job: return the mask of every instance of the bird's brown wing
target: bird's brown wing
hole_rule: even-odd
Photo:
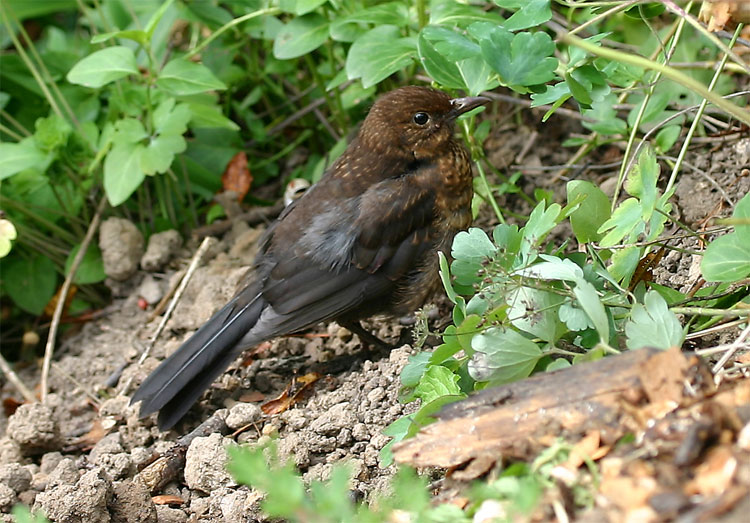
[[[305,245],[305,239],[295,243],[296,249],[275,249],[267,254],[275,259],[263,286],[262,295],[278,316],[274,319],[278,326],[272,330],[301,330],[317,323],[343,315],[372,301],[379,301],[392,292],[397,281],[409,273],[432,244],[431,226],[434,215],[434,194],[404,179],[391,179],[376,185],[357,198],[355,219],[343,220],[333,213],[323,214],[328,222],[315,224],[307,234],[322,234],[330,244],[325,245],[313,238],[311,244],[320,244],[319,248],[312,252],[298,248]],[[330,246],[346,248],[335,252]],[[262,319],[256,328],[260,328],[265,323]]]

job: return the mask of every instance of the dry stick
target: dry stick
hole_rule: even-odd
[[[69,291],[78,269],[98,227],[101,219],[101,215],[106,206],[107,201],[106,196],[102,196],[96,211],[78,251],[74,258],[68,274],[62,286],[54,312],[46,345],[42,369],[41,382],[41,403],[45,402],[47,395],[49,373],[55,345],[56,337],[63,311]]]
[[[212,242],[212,237],[205,237],[192,259],[187,270],[176,291],[174,297],[162,318],[157,328],[149,340],[138,361],[139,366],[148,357],[156,341],[163,330],[175,309],[195,271]],[[121,390],[119,395],[125,395],[129,389],[133,379],[132,376]]]
[[[712,370],[714,374],[717,374],[731,357],[741,348],[746,338],[750,337],[750,322],[735,341],[731,345],[727,351],[714,366]],[[720,380],[720,376],[716,376],[718,382]]]
[[[37,401],[32,391],[28,389],[21,379],[17,375],[4,357],[0,353],[0,369],[4,373],[8,380],[23,396],[28,402],[33,403]]]

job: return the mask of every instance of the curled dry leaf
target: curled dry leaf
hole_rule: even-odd
[[[261,406],[261,410],[266,414],[278,414],[285,411],[300,399],[305,392],[309,390],[310,386],[322,377],[321,373],[313,372],[300,377],[293,379],[280,396],[267,402]]]
[[[695,478],[685,486],[685,494],[690,495],[716,496],[723,493],[731,486],[733,478],[738,467],[738,462],[729,445],[724,445],[710,450],[707,455],[705,460],[695,469]]]
[[[186,502],[179,496],[173,495],[158,495],[151,498],[155,505],[181,505]]]
[[[236,193],[238,202],[242,201],[248,192],[251,186],[253,178],[248,166],[247,154],[242,151],[233,156],[229,162],[222,177],[222,185],[225,191],[232,191]]]

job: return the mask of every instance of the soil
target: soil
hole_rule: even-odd
[[[111,219],[102,225],[100,244],[128,245],[130,250],[111,254],[113,303],[99,318],[65,332],[56,351],[49,387],[51,392],[45,404],[25,404],[13,409],[20,395],[5,381],[1,392],[8,412],[0,418],[0,508],[5,513],[16,501],[44,510],[52,520],[69,522],[146,521],[262,521],[259,494],[245,486],[238,486],[224,471],[225,445],[278,437],[281,454],[292,458],[307,480],[328,477],[332,464],[346,459],[355,470],[352,491],[365,498],[384,488],[395,467],[380,467],[379,452],[388,441],[382,429],[417,406],[398,402],[399,373],[414,350],[408,343],[386,354],[364,352],[357,337],[333,323],[303,335],[273,340],[231,366],[176,429],[160,433],[152,417],[140,420],[128,397],[144,377],[232,295],[247,277],[264,225],[252,227],[240,221],[210,247],[149,356],[139,365],[138,359],[162,318],[153,314],[155,306],[182,275],[199,245],[196,239],[182,245],[175,232],[152,237],[145,251],[135,228],[123,220]],[[529,195],[537,186],[552,191],[556,201],[564,202],[564,181],[575,176],[610,188],[619,166],[608,170],[597,169],[593,162],[605,164],[622,156],[616,148],[592,152],[589,166],[570,171],[556,185],[546,186],[552,173],[539,167],[564,164],[573,152],[560,145],[571,133],[583,132],[576,122],[557,115],[540,125],[541,111],[524,111],[515,118],[498,119],[487,145],[488,158],[502,173],[523,172],[518,186]],[[750,189],[750,139],[731,138],[698,145],[689,154],[675,193],[682,222],[698,231],[711,218],[730,215],[732,206]],[[195,439],[187,452],[184,472],[152,493],[137,472],[218,410],[230,431]],[[688,252],[702,247],[692,238],[674,243],[687,251],[670,250],[653,274],[655,281],[684,292],[696,283],[698,258]],[[277,396],[296,378],[312,370],[322,370],[324,377],[316,382],[307,396],[279,415],[265,415],[257,406]],[[408,332],[410,320],[373,319],[368,326],[382,338],[393,340]],[[739,327],[691,342],[691,348],[718,345],[737,338]],[[505,195],[499,205],[518,214],[528,213],[531,207],[518,196]],[[439,327],[449,318],[449,310],[439,298],[432,319]],[[38,384],[39,368],[29,366],[18,373],[27,384]],[[492,213],[486,208],[476,223],[488,230],[493,224]],[[516,115],[515,108],[505,107],[496,114]],[[554,236],[561,241],[570,235],[562,229]]]

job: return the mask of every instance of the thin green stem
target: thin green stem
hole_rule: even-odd
[[[690,143],[694,134],[697,129],[704,111],[709,101],[705,97],[701,102],[683,143],[680,151],[665,189],[667,193],[674,184],[678,173],[681,169],[682,163],[686,154]],[[720,61],[708,86],[708,90],[712,91],[716,84],[721,74],[728,59],[729,55],[725,53]],[[743,27],[743,23],[739,23],[728,46],[732,47],[736,41]]]
[[[19,122],[3,109],[0,109],[0,116],[8,120],[8,122],[16,128],[16,130],[24,136],[30,136],[33,134],[28,130]]]
[[[646,69],[657,71],[668,78],[695,92],[740,121],[750,125],[750,112],[726,100],[722,97],[708,90],[704,85],[674,68],[632,54],[597,46],[580,38],[566,34],[562,37],[564,42],[581,48],[594,55]]]
[[[705,316],[734,317],[741,317],[750,316],[750,309],[733,309],[729,310],[725,309],[708,308],[698,307],[673,307],[669,309],[676,314],[698,315]]]
[[[200,44],[184,56],[187,59],[199,53],[214,40],[222,34],[233,27],[246,21],[255,18],[267,15],[276,15],[282,11],[278,8],[266,8],[242,16],[234,19],[215,31]]]
[[[6,4],[2,4],[3,6],[1,9],[3,22],[10,37],[19,56],[26,66],[34,78],[43,93],[54,113],[62,119],[66,119],[65,118],[56,101],[48,89],[46,83],[26,53],[16,35],[10,23],[8,14],[5,10],[9,8]]]
[[[620,170],[611,205],[611,209],[613,212],[618,204],[618,197],[628,172],[630,154],[641,122],[648,104],[662,74],[658,69],[648,87],[631,130],[623,156],[623,160]],[[671,46],[664,54],[664,62],[668,63],[678,43],[686,21],[682,18],[678,23],[677,28],[671,40]],[[655,65],[659,63],[654,61]]]
[[[17,141],[21,141],[24,137],[16,133],[15,132],[4,125],[0,123],[0,132],[2,132],[6,134],[12,138]]]

